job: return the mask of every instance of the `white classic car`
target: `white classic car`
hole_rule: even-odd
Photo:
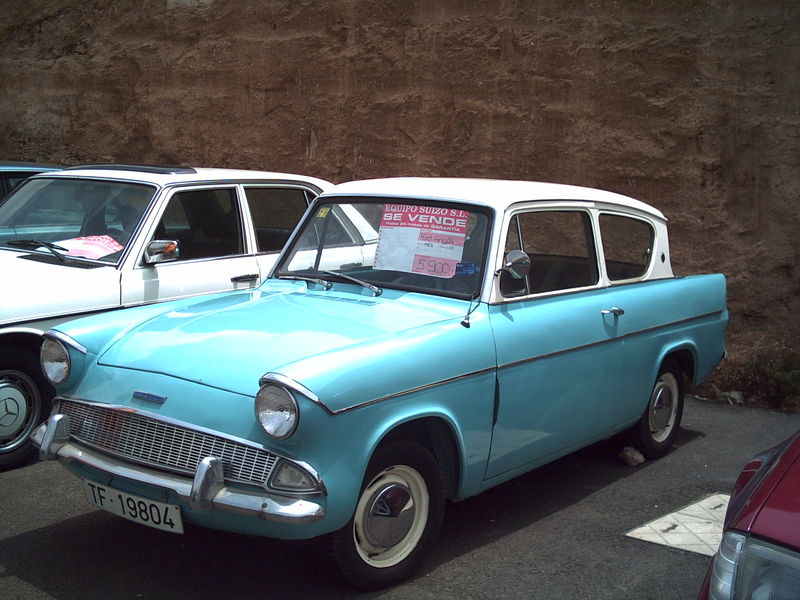
[[[40,174],[20,185],[0,206],[0,272],[3,276],[0,297],[0,467],[18,466],[31,455],[30,433],[49,413],[53,389],[42,376],[38,357],[43,331],[76,316],[207,293],[257,287],[270,271],[277,255],[312,199],[333,185],[325,181],[309,177],[279,173],[221,169],[158,167],[119,165],[93,165]]]

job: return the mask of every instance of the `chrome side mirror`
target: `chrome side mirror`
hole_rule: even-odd
[[[524,252],[520,250],[512,250],[507,253],[502,269],[502,270],[509,273],[512,278],[517,280],[524,279],[530,271],[531,263],[530,257]]]
[[[152,264],[175,261],[180,259],[180,243],[176,240],[151,240],[147,246],[144,253],[144,260],[145,264]]]

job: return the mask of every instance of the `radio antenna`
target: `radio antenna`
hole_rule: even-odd
[[[468,310],[465,316],[461,321],[461,325],[466,328],[470,328],[470,316],[479,305],[477,302],[473,308],[473,302],[479,297],[479,292],[473,294],[470,298],[470,303],[468,307]]]

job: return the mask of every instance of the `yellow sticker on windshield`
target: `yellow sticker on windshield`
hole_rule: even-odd
[[[318,211],[316,215],[317,218],[325,218],[328,214],[330,210],[330,207],[323,207],[318,210]]]

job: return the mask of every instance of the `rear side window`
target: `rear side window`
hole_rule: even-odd
[[[599,220],[605,263],[606,272],[611,281],[617,281],[640,278],[644,276],[650,264],[653,252],[654,234],[653,228],[648,222],[619,215],[607,214],[601,214]]]
[[[506,252],[519,248],[527,253],[532,261],[529,276],[524,280],[512,281],[504,271],[501,277],[501,292],[508,297],[585,287],[597,284],[598,272],[590,217],[588,213],[581,211],[533,211],[517,214],[511,221],[506,243]]]
[[[270,187],[246,187],[245,191],[249,208],[256,233],[258,252],[277,252],[282,249],[307,207],[306,196],[304,190]]]

